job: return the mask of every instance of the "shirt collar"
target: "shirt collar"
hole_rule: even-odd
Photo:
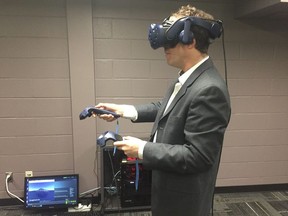
[[[209,56],[208,56],[204,58],[188,70],[184,73],[181,71],[179,73],[180,77],[178,79],[182,86],[185,83],[188,78],[196,69],[197,68],[209,58]]]

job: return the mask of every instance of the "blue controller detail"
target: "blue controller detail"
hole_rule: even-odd
[[[113,142],[117,141],[121,141],[123,140],[122,136],[112,131],[106,131],[97,138],[97,145],[99,145],[101,147],[105,147],[107,141],[110,140],[115,141]]]
[[[114,116],[115,118],[119,118],[121,116],[119,115],[114,112],[106,110],[93,107],[88,107],[86,108],[81,112],[79,116],[80,120],[82,120],[88,117],[91,117],[93,113],[94,114],[97,114],[95,115],[100,114],[98,115],[106,114],[110,114]]]

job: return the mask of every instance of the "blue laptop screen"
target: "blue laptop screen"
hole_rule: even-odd
[[[29,177],[25,177],[24,190],[25,207],[28,208],[66,208],[78,205],[79,189],[79,178],[78,174],[74,174],[70,175],[45,176]]]

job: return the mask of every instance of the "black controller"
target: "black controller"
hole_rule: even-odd
[[[119,118],[121,116],[119,115],[114,112],[106,110],[93,107],[88,107],[86,108],[81,112],[79,116],[80,120],[82,120],[88,117],[91,117],[93,113],[94,114],[97,114],[95,115],[100,114],[98,115],[106,114],[110,114],[114,116],[115,118]]]

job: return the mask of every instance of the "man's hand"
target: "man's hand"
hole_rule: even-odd
[[[123,150],[125,154],[129,157],[139,158],[138,157],[138,151],[140,146],[144,146],[146,143],[146,141],[141,140],[141,139],[129,136],[125,136],[127,137],[123,137],[123,141],[120,141],[114,142],[114,146],[116,146],[118,150]]]
[[[109,103],[100,103],[95,106],[95,107],[101,109],[108,110],[114,112],[122,117],[123,117],[124,109],[123,111],[123,106],[115,104]],[[107,121],[107,122],[111,122],[115,120],[116,119],[113,115],[109,114],[103,114],[101,115],[97,115],[100,118]],[[92,116],[96,117],[96,115],[94,115]]]

